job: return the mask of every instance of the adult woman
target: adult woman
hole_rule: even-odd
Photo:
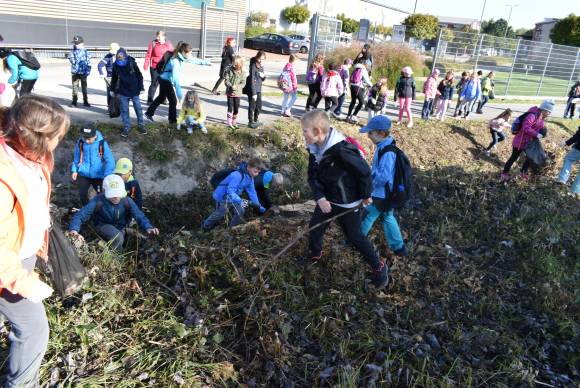
[[[0,312],[11,324],[8,370],[5,383],[7,387],[38,386],[38,372],[47,346],[49,330],[48,323],[42,300],[51,295],[52,289],[32,272],[38,256],[46,260],[49,226],[50,172],[53,165],[53,152],[69,128],[69,119],[60,105],[48,98],[34,95],[27,95],[17,100],[12,107],[3,109],[0,115],[0,168],[2,172],[0,183],[0,237]]]
[[[154,101],[156,91],[159,84],[159,77],[162,72],[157,69],[157,65],[161,60],[166,51],[173,51],[173,46],[170,41],[166,40],[166,36],[164,31],[161,30],[156,32],[156,39],[149,43],[148,50],[144,62],[144,71],[150,70],[151,82],[148,92],[148,98],[147,103],[150,104]]]
[[[370,77],[372,72],[373,62],[373,57],[371,53],[370,52],[370,44],[366,43],[361,50],[361,51],[357,56],[354,61],[355,65],[359,63],[367,64],[367,68],[369,76]]]
[[[224,80],[224,74],[227,68],[232,65],[235,55],[235,50],[234,48],[236,44],[236,40],[232,37],[228,37],[223,48],[221,58],[222,58],[220,68],[219,74],[219,78],[213,88],[212,91],[213,94],[219,95],[218,89],[221,84]]]

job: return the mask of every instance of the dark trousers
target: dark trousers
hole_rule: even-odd
[[[338,106],[334,111],[335,114],[337,115],[341,115],[342,113],[342,107],[346,98],[346,92],[345,92],[339,96],[338,99]]]
[[[161,103],[166,99],[169,101],[169,105],[168,122],[171,124],[175,124],[177,121],[177,99],[174,88],[171,82],[163,79],[159,79],[159,94],[149,106],[146,113],[149,116],[153,116],[156,110]]]
[[[505,140],[506,136],[503,132],[494,131],[493,129],[490,129],[490,133],[492,137],[492,141],[486,149],[486,150],[490,150],[496,145],[500,142]]]
[[[422,119],[427,120],[429,119],[429,115],[431,114],[431,110],[433,103],[433,99],[431,98],[426,98],[423,105],[422,112]]]
[[[478,104],[477,111],[478,113],[482,113],[482,110],[485,105],[489,100],[489,96],[483,95],[482,96],[480,101]]]
[[[89,202],[88,193],[90,187],[92,186],[97,193],[99,193],[102,191],[102,187],[103,179],[88,178],[78,175],[77,179],[79,195],[81,202],[82,206],[85,206]]]
[[[249,102],[248,119],[249,123],[256,122],[258,121],[258,118],[261,111],[262,105],[261,91],[260,93],[259,91],[256,95],[252,96],[248,96],[249,98]]]
[[[325,97],[325,111],[329,112],[327,111],[335,112],[338,107],[339,107],[338,98],[338,97],[333,96],[331,97]]]
[[[24,80],[20,81],[20,86],[19,97],[26,95],[31,93],[36,82],[36,79],[32,80]]]
[[[514,148],[512,150],[512,154],[506,163],[503,170],[503,173],[509,173],[513,164],[516,162],[523,150],[522,150]],[[528,170],[530,165],[529,161],[526,156],[526,160],[522,166],[521,171],[522,173],[526,173]]]
[[[158,88],[160,79],[159,80],[160,73],[155,68],[151,67],[150,68],[150,75],[151,83],[148,90],[148,101],[147,99],[148,104],[152,103],[155,98],[155,96],[157,89]],[[162,101],[163,104],[166,101]]]
[[[114,225],[106,224],[102,224],[95,227],[98,234],[105,242],[109,243],[111,248],[118,252],[122,252],[125,239],[125,230],[121,230],[117,229]]]
[[[572,101],[574,98],[578,98],[573,96],[574,97],[569,97],[567,102],[564,114],[564,118],[569,118],[567,117],[573,118],[575,111],[576,104],[573,104]]]
[[[373,246],[367,238],[361,233],[361,220],[360,209],[346,213],[337,219],[347,239],[359,252],[367,263],[374,269],[379,267],[380,263],[379,258]],[[309,232],[309,247],[310,253],[313,257],[320,256],[322,252],[323,240],[324,234],[330,223],[326,223]],[[323,213],[319,206],[317,205],[310,221],[310,228],[336,215],[349,210],[332,204],[332,211],[327,214]]]
[[[228,96],[227,98],[228,114],[233,114],[231,115],[237,116],[238,114],[240,103],[241,98],[239,97]]]
[[[83,97],[83,102],[88,102],[87,87],[87,75],[76,74],[72,74],[72,99],[75,104],[78,100],[78,96],[79,84],[81,89]]]
[[[349,106],[348,115],[349,116],[353,115],[353,108],[354,110],[354,116],[356,116],[362,108],[364,104],[365,91],[364,88],[358,86],[354,86],[350,85],[351,97],[351,101]],[[357,106],[355,110],[355,105]],[[358,101],[358,106],[357,104]]]
[[[306,106],[306,110],[309,110],[312,106],[315,110],[316,109],[322,98],[320,88],[320,83],[316,82],[318,83],[310,84],[308,85],[309,91],[309,95],[307,99]]]
[[[272,204],[271,200],[269,196],[268,189],[262,187],[258,187],[257,186],[256,191],[260,204],[266,209],[267,209],[271,208]]]
[[[216,82],[212,90],[212,92],[216,93],[218,89],[221,84],[224,80],[223,74],[220,74],[220,76]]]

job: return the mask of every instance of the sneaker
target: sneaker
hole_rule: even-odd
[[[341,113],[337,114],[334,115],[335,119],[339,120],[343,120],[345,119],[345,115],[344,115]]]
[[[70,105],[68,106],[71,107],[77,107],[77,103],[76,101],[72,101]]]
[[[412,128],[413,126],[413,122],[409,122],[406,126],[408,128]]]
[[[357,124],[359,121],[357,117],[356,116],[352,116],[350,122],[353,124]]]
[[[490,155],[491,157],[491,150],[487,150],[483,153],[485,153],[485,155],[489,157]]]
[[[292,116],[292,115],[285,112],[280,115],[283,117],[291,118]]]
[[[192,133],[193,135],[193,127],[187,127],[187,133],[191,135]]]
[[[142,134],[144,135],[147,134],[147,131],[145,127],[139,127],[138,129],[141,135]]]
[[[201,126],[200,129],[203,134],[207,134],[208,132],[205,126]]]
[[[152,115],[151,115],[147,113],[144,114],[145,118],[152,122],[156,122],[155,121]]]
[[[91,105],[87,102],[89,101],[84,101],[83,105],[86,107],[91,107]]]
[[[372,280],[373,285],[378,289],[381,289],[387,286],[389,282],[388,267],[383,260],[382,262],[381,260],[379,268],[375,269],[373,269]]]
[[[409,252],[406,246],[407,245],[403,245],[403,247],[397,250],[393,251],[394,254],[398,256],[405,257],[407,257],[409,254]]]
[[[257,120],[256,119],[255,123],[257,126],[258,127],[263,126],[263,122],[261,122]]]
[[[509,173],[501,173],[500,180],[502,182],[509,182],[511,178]]]
[[[121,131],[121,137],[126,138],[127,138],[129,134],[129,130],[127,129],[125,129]]]
[[[234,129],[236,129],[236,130],[240,128],[238,124],[236,123],[231,124],[233,125]]]
[[[483,114],[483,111],[479,110],[477,110],[476,113],[479,114]]]
[[[255,122],[250,122],[248,125],[248,127],[252,129],[256,129],[258,128],[258,124]]]
[[[235,130],[238,128],[233,124],[229,124],[228,127],[230,130]]]

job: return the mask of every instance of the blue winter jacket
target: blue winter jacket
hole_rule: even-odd
[[[371,172],[371,176],[373,185],[372,197],[381,198],[386,198],[385,187],[388,182],[390,190],[392,190],[394,179],[396,155],[394,152],[385,152],[379,161],[379,153],[381,149],[388,146],[393,143],[393,138],[390,136],[381,142],[378,143],[374,154]]]
[[[481,95],[481,83],[479,79],[475,80],[475,81],[471,79],[464,85],[462,92],[461,93],[461,97],[468,100],[477,100]]]
[[[208,61],[195,58],[191,58],[187,59],[180,53],[178,53],[177,57],[170,60],[166,65],[163,72],[160,76],[161,79],[171,82],[175,88],[176,94],[179,100],[183,95],[182,90],[180,84],[180,77],[182,69],[183,63],[186,62],[194,64],[205,65],[211,65]]]
[[[127,222],[134,218],[142,229],[146,230],[154,228],[152,224],[131,198],[123,198],[119,204],[115,205],[105,198],[103,194],[96,196],[73,216],[69,226],[69,231],[74,231],[79,232],[82,225],[91,218],[96,226],[107,224],[113,225],[116,228],[121,231],[128,226]],[[95,208],[99,200],[103,205],[99,211],[95,213]],[[123,202],[128,200],[129,210]],[[131,212],[130,218],[126,215],[127,210]]]
[[[105,75],[105,76],[110,78],[112,75],[113,66],[115,59],[115,54],[109,53],[107,53],[101,60],[98,64],[98,69],[99,73],[101,76]]]
[[[11,85],[14,84],[20,80],[34,80],[38,79],[38,70],[34,70],[22,64],[21,60],[15,55],[8,55],[6,59],[6,63],[8,67],[12,74],[7,82]]]
[[[79,75],[89,75],[91,71],[91,62],[90,64],[91,57],[89,52],[84,48],[74,48],[69,54],[69,60],[71,64],[71,73]]]
[[[72,173],[77,173],[81,176],[88,178],[101,179],[113,173],[115,166],[115,160],[113,155],[107,142],[103,141],[102,145],[103,155],[99,154],[100,142],[104,139],[100,131],[96,131],[97,137],[95,141],[91,144],[87,144],[83,139],[78,139],[74,152],[74,159],[71,168]],[[81,158],[81,146],[82,148],[82,161]]]
[[[241,203],[242,199],[240,196],[245,190],[249,197],[251,202],[257,206],[261,206],[254,185],[254,179],[247,172],[247,164],[244,162],[240,164],[237,170],[228,175],[219,185],[213,193],[213,197],[215,201],[220,202]]]

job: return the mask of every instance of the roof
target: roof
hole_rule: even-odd
[[[470,25],[479,21],[478,19],[459,17],[441,16],[437,16],[439,23],[452,24],[459,24]]]
[[[543,21],[535,23],[535,25],[551,24],[556,22],[560,19],[554,18],[545,18]]]

